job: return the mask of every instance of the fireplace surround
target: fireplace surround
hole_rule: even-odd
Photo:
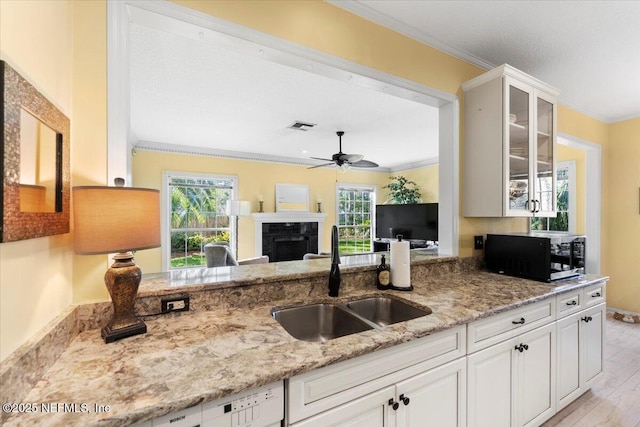
[[[270,262],[292,260],[301,260],[305,252],[318,253],[323,251],[322,238],[323,225],[326,218],[326,213],[294,212],[279,212],[275,213],[252,213],[255,223],[255,256],[269,255]]]

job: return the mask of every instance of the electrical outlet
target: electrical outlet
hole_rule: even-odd
[[[166,298],[161,300],[161,313],[177,312],[184,311],[189,311],[189,296],[178,297]]]
[[[484,245],[484,243],[483,236],[481,235],[477,236],[474,236],[474,248],[475,250],[479,250],[483,249]]]

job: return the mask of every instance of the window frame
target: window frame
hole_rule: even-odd
[[[569,195],[568,202],[568,210],[567,208],[569,225],[567,231],[549,230],[533,230],[531,226],[532,222],[536,217],[530,218],[528,223],[529,231],[539,233],[552,233],[575,234],[577,233],[577,200],[576,191],[577,186],[576,165],[576,160],[565,161],[557,162],[555,170],[556,178],[555,180],[556,184],[555,192],[557,198],[557,189],[560,181],[557,177],[558,171],[563,169],[567,170],[568,191]],[[556,206],[558,206],[557,199],[556,201]]]
[[[368,252],[357,252],[360,253],[368,253],[373,252],[373,248],[375,237],[375,224],[376,207],[378,195],[378,186],[370,184],[340,183],[336,183],[335,202],[335,223],[339,230],[347,226],[340,226],[340,213],[339,209],[340,199],[340,192],[344,190],[349,191],[369,191],[371,194],[371,219],[369,227],[370,229],[370,246]]]
[[[171,223],[171,197],[169,189],[169,184],[172,178],[182,178],[216,180],[228,180],[232,182],[231,199],[238,200],[238,177],[234,175],[211,174],[182,171],[164,171],[162,175],[162,179],[161,202],[162,206],[161,213],[161,238],[162,260],[162,271],[184,270],[190,268],[203,268],[201,267],[193,267],[171,268]],[[237,257],[235,253],[237,245],[237,221],[229,221],[230,238],[229,245],[232,252]]]

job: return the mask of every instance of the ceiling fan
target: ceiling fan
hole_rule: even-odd
[[[341,131],[336,132],[339,138],[339,152],[332,155],[331,159],[312,157],[311,158],[318,160],[322,160],[331,162],[310,167],[308,169],[318,168],[326,166],[335,165],[345,171],[351,167],[368,168],[378,167],[378,164],[367,160],[363,160],[364,156],[360,154],[347,154],[342,152],[342,147],[341,138],[345,132]]]

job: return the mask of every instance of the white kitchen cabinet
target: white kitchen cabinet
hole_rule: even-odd
[[[303,374],[288,380],[288,422],[292,427],[335,426],[369,427],[378,425],[397,427],[414,426],[419,421],[420,426],[441,426],[464,427],[466,423],[465,411],[466,407],[466,326],[462,325],[413,341]]]
[[[554,322],[543,326],[477,352],[468,356],[468,426],[473,427],[528,426],[538,426],[555,414],[555,364],[556,326]]]
[[[396,397],[399,407],[395,414],[397,427],[459,427],[466,426],[466,359],[460,359],[396,384]]]
[[[393,411],[392,405],[394,401],[395,393],[395,387],[387,387],[383,389],[346,403],[342,405],[314,416],[310,418],[291,425],[297,427],[388,427],[395,426],[395,424],[389,424],[390,417],[389,413]]]
[[[603,346],[604,322],[606,315],[606,305],[602,303],[559,320],[557,324],[557,410],[562,409],[590,388],[592,384],[603,372]]]
[[[462,358],[412,377],[411,378],[349,402],[292,425],[292,427],[440,427],[464,427],[466,423],[466,360]]]
[[[463,215],[469,217],[556,216],[555,178],[555,154],[558,91],[534,78],[505,64],[463,84],[464,98],[464,163],[463,170],[464,188]]]

